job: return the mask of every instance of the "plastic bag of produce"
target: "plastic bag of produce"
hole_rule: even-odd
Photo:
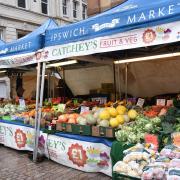
[[[172,159],[169,164],[169,168],[174,168],[172,167],[180,168],[180,159]]]
[[[142,175],[142,179],[145,180],[154,180],[152,179],[159,180],[166,180],[165,168],[164,168],[160,166],[149,166],[145,168],[143,173]]]
[[[175,159],[175,158],[179,159],[180,157],[180,148],[177,147],[173,145],[168,145],[166,146],[161,150],[160,155],[166,157],[167,157],[171,159]]]
[[[180,168],[169,168],[168,171],[167,176],[167,180],[180,180]]]

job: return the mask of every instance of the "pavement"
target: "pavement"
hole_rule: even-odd
[[[111,178],[101,173],[87,173],[70,168],[59,164],[47,159],[40,163],[33,163],[28,157],[28,156],[27,152],[24,152],[15,150],[5,147],[2,145],[0,145],[0,180],[73,180],[110,180]]]

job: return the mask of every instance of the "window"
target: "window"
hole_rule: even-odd
[[[76,18],[77,18],[77,12],[78,2],[77,1],[73,1],[73,17]]]
[[[27,31],[17,30],[17,39],[21,38],[28,34],[29,33],[31,33]]]
[[[86,18],[87,10],[87,6],[84,4],[82,4],[82,18],[85,19]]]
[[[48,14],[48,0],[41,0],[41,5],[42,13],[44,14]]]
[[[63,15],[67,15],[67,0],[63,0],[62,2],[63,14]]]
[[[18,7],[25,8],[26,8],[26,0],[18,0]]]
[[[0,29],[0,40],[3,40],[3,29]]]

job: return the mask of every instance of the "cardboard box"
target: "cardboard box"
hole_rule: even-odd
[[[87,125],[72,124],[72,133],[75,134],[84,135],[91,136],[92,134],[92,130],[91,126]]]
[[[67,123],[63,123],[57,122],[56,126],[56,130],[59,131],[63,132],[67,132],[71,133],[72,131],[72,124]]]
[[[113,90],[114,88],[114,84],[112,83],[102,83],[101,86],[102,89],[107,90]]]
[[[115,132],[114,128],[108,127],[93,126],[92,127],[92,136],[103,137],[110,138],[114,138],[115,136]]]

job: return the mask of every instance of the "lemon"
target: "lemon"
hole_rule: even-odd
[[[119,123],[117,119],[115,118],[111,118],[109,124],[110,122],[110,126],[113,128],[118,127]]]

